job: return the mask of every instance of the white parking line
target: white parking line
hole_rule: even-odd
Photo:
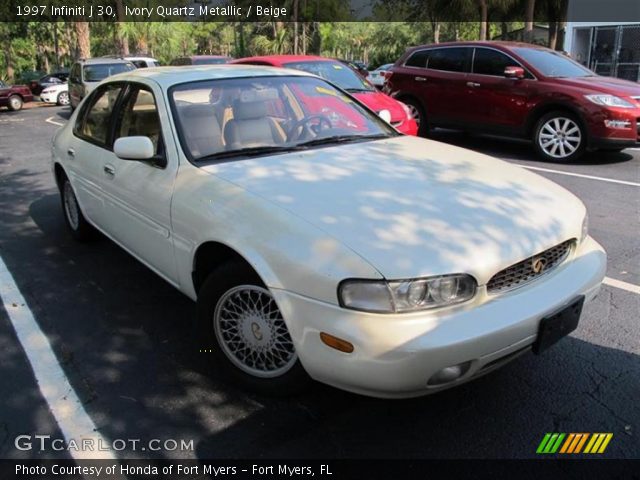
[[[640,286],[636,285],[626,282],[614,279],[609,277],[605,277],[603,281],[604,284],[636,294],[640,294]]]
[[[40,328],[4,262],[0,256],[0,296],[3,304],[31,366],[39,388],[67,442],[72,439],[80,446],[83,439],[91,439],[94,447],[101,445],[105,448],[110,444],[97,432],[95,425],[84,409],[82,404],[69,382],[55,355],[47,338]],[[69,449],[69,454],[76,459],[116,459],[112,450],[85,451]]]
[[[558,174],[562,175],[571,176],[606,182],[639,187],[640,183],[628,181],[595,176],[563,171],[549,169],[518,164],[520,166],[524,168],[532,170]]]
[[[59,126],[63,126],[65,124],[63,123],[58,122],[52,119],[56,118],[52,116],[52,117],[47,118],[45,121],[48,123]]]

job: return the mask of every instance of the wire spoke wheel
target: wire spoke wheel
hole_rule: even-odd
[[[580,147],[582,143],[582,133],[579,127],[574,120],[564,117],[556,117],[550,119],[543,124],[539,131],[537,140],[540,147],[545,154],[553,158],[562,159],[573,155]]]
[[[272,378],[281,376],[295,365],[297,358],[293,343],[283,318],[270,292],[265,288],[253,285],[240,285],[232,288],[223,294],[217,303],[213,319],[216,338],[222,350],[229,360],[242,371],[250,375],[261,378]]]
[[[79,209],[75,195],[72,189],[71,185],[68,181],[64,183],[63,192],[63,199],[65,214],[70,225],[73,230],[77,230],[79,227]]]

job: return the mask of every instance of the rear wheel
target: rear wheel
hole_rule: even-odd
[[[234,382],[260,393],[280,396],[298,392],[308,384],[309,379],[300,362],[284,319],[271,293],[248,265],[233,262],[223,265],[210,274],[200,290],[197,301],[200,352],[210,358],[215,366],[222,367],[224,374]]]
[[[410,113],[412,117],[415,121],[418,127],[418,136],[426,137],[428,133],[428,127],[425,110],[420,103],[416,100],[412,98],[403,98],[399,100],[406,104],[409,109]]]
[[[8,108],[12,111],[17,111],[21,110],[23,106],[23,102],[22,98],[18,95],[13,95],[9,97],[8,102]]]
[[[544,114],[537,122],[533,138],[534,146],[539,155],[545,159],[556,162],[566,162],[574,160],[582,156],[585,150],[587,141],[587,132],[578,118],[569,112],[559,111]]]
[[[69,180],[65,177],[62,182],[61,189],[61,197],[62,205],[65,221],[72,235],[77,241],[84,242],[92,240],[95,236],[95,229],[87,221],[81,211],[75,194]]]
[[[57,100],[57,104],[61,106],[65,106],[69,105],[69,97],[68,92],[62,92],[58,94]]]

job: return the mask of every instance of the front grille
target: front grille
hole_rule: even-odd
[[[573,240],[568,240],[547,250],[506,268],[493,276],[487,284],[487,289],[488,293],[498,293],[520,287],[534,280],[540,276],[552,270],[566,259],[575,241]],[[543,265],[540,269],[541,262]]]

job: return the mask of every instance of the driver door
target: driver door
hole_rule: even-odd
[[[159,107],[164,105],[157,100],[161,98],[161,91],[155,92],[150,86],[130,82],[115,115],[114,142],[120,137],[145,136],[152,140],[157,158],[153,161],[136,161],[119,159],[111,150],[105,158],[104,170],[110,172],[104,182],[105,198],[105,211],[109,225],[108,230],[114,238],[166,279],[177,284],[176,268],[174,258],[170,211],[171,201],[178,165],[174,143],[165,141],[172,138],[168,127],[167,112]]]

